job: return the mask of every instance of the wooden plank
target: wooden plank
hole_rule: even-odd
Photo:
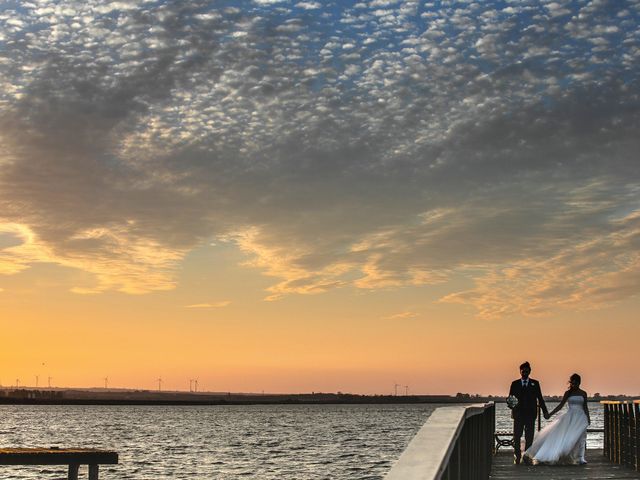
[[[0,451],[0,465],[45,465],[96,464],[118,464],[118,452],[93,449],[24,448],[2,448]]]
[[[590,480],[629,479],[640,479],[640,473],[630,468],[608,462],[604,456],[602,450],[588,450],[586,457],[589,465],[582,466],[578,465],[560,466],[541,466],[513,465],[513,454],[500,453],[495,456],[490,480],[529,480],[542,479],[565,480]]]

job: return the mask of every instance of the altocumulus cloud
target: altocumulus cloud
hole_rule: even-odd
[[[216,301],[218,302],[208,303],[194,304],[185,306],[185,308],[196,309],[203,309],[222,308],[230,305],[232,303],[229,301]]]
[[[77,287],[79,294],[114,289],[134,293],[173,288],[177,266],[187,252],[213,238],[234,243],[247,254],[247,264],[274,278],[267,298],[321,292],[345,286],[370,289],[447,283],[453,274],[467,275],[475,284],[468,292],[451,291],[442,301],[470,304],[485,318],[514,314],[543,314],[560,307],[595,307],[628,298],[640,289],[639,121],[640,3],[628,0],[458,2],[417,0],[341,2],[245,1],[127,1],[5,1],[0,11],[0,218],[2,230],[20,241],[0,250],[0,269],[10,275],[36,262],[54,262],[94,273],[96,284]]]

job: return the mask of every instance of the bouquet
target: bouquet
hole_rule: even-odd
[[[507,397],[506,401],[507,405],[510,409],[514,409],[518,404],[518,400],[516,396],[511,395]]]

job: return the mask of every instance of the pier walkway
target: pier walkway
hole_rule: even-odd
[[[499,450],[498,446],[504,446],[500,437],[507,433],[495,431],[495,407],[494,403],[439,408],[430,416],[385,477],[385,480],[510,480],[520,479],[577,480],[640,479],[640,399],[633,402],[604,402],[604,428],[598,431],[604,433],[604,450],[588,450],[587,455],[588,466],[543,466],[513,465],[513,449]]]
[[[640,473],[622,465],[614,464],[605,458],[602,450],[588,450],[586,456],[589,463],[584,466],[541,466],[513,465],[513,454],[505,452],[494,456],[492,469],[489,479],[494,480],[533,480],[537,479],[570,480],[590,480],[627,479],[640,479]]]

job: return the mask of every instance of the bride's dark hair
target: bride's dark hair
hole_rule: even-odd
[[[581,383],[581,377],[579,374],[575,373],[570,376],[570,382],[574,382],[578,384],[579,386]]]

